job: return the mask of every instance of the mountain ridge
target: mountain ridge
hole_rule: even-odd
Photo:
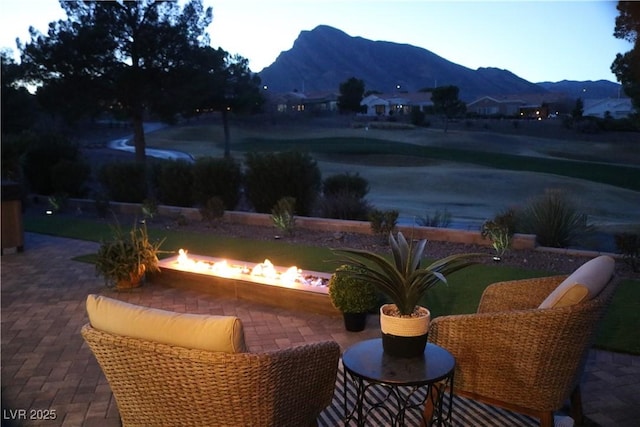
[[[364,81],[366,91],[393,92],[414,92],[427,88],[446,85],[454,85],[460,87],[460,98],[467,101],[483,96],[517,94],[515,93],[544,94],[550,92],[564,92],[569,96],[577,97],[582,93],[611,97],[619,93],[619,85],[608,81],[586,82],[575,82],[571,81],[532,83],[507,70],[491,67],[481,67],[475,70],[452,62],[424,48],[404,43],[368,39],[358,36],[351,36],[336,28],[326,25],[320,25],[311,30],[301,30],[291,49],[281,52],[273,63],[258,73],[264,85],[276,92],[287,92],[296,91],[305,92],[338,91],[339,85],[353,76]]]

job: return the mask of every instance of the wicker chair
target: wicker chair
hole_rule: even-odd
[[[572,306],[558,308],[538,309],[539,304],[568,276],[551,277],[495,283],[485,289],[476,314],[435,317],[430,326],[428,340],[449,350],[457,360],[453,392],[458,395],[538,418],[542,427],[551,427],[554,423],[553,412],[561,409],[570,397],[572,418],[579,424],[583,422],[579,384],[589,349],[593,342],[599,321],[604,314],[616,287],[616,280],[611,279],[595,298]]]
[[[189,349],[106,333],[86,324],[81,330],[82,335],[97,359],[113,391],[124,426],[297,426],[317,425],[317,418],[322,410],[331,403],[334,391],[340,348],[336,342],[321,342],[267,353],[227,353]]]

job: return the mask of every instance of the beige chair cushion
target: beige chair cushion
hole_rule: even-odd
[[[106,297],[89,294],[86,304],[87,311],[92,327],[111,334],[124,336],[192,349],[232,353],[245,352],[246,348],[244,337],[243,326],[239,318],[231,316],[220,316],[189,314],[182,314],[158,309],[143,307]]]
[[[546,299],[540,304],[539,308],[549,308],[569,306],[592,298],[598,295],[604,287],[610,280],[614,272],[615,264],[614,259],[609,256],[600,256],[587,262],[576,270],[553,290]]]

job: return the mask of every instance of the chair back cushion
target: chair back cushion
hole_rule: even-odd
[[[233,353],[246,352],[244,337],[243,326],[239,318],[232,316],[219,316],[177,313],[169,311],[139,306],[103,296],[89,295],[86,304],[89,321],[94,328],[114,335],[118,335],[192,349]]]
[[[596,297],[611,279],[614,273],[615,263],[614,259],[609,256],[599,256],[585,263],[576,270],[554,289],[540,305],[539,308],[547,308],[562,307],[577,304],[583,301]]]

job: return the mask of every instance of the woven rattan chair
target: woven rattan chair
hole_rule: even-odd
[[[539,418],[541,426],[550,427],[554,422],[553,413],[563,407],[570,398],[571,415],[578,424],[582,424],[582,410],[579,383],[589,349],[593,342],[599,321],[604,314],[616,287],[616,280],[611,279],[595,298],[568,307],[539,309],[539,305],[567,276],[549,277],[496,283],[487,287],[483,294],[476,314],[435,317],[430,326],[429,341],[448,349],[456,359],[454,390],[455,394]]]
[[[322,410],[331,403],[334,391],[340,348],[336,342],[322,342],[266,353],[227,353],[189,349],[106,333],[86,324],[82,329],[82,335],[99,362],[113,392],[124,426],[278,426],[298,427],[318,424],[316,420]]]

